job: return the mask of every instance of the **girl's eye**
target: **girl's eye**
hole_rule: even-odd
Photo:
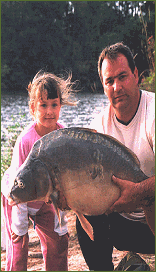
[[[41,107],[46,108],[46,104],[41,104]]]
[[[54,108],[58,106],[57,103],[55,103],[51,105],[53,106],[51,107],[55,107]]]

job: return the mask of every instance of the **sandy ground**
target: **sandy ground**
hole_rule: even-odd
[[[89,271],[89,269],[85,262],[85,261],[79,246],[76,231],[75,224],[76,218],[75,214],[71,211],[67,214],[68,220],[69,238],[69,243],[68,264],[68,270],[71,271]],[[28,271],[44,271],[43,265],[43,261],[41,251],[39,239],[35,231],[32,226],[30,226],[29,231],[29,235],[30,239],[29,246],[28,268]],[[119,251],[114,248],[113,255],[113,261],[115,268],[121,260],[127,253],[126,251]],[[141,257],[149,264],[151,271],[155,271],[155,256],[153,255],[140,254]],[[5,265],[6,255],[5,251],[1,250],[1,271],[5,271]]]

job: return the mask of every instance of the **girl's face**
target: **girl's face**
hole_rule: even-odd
[[[56,129],[56,124],[59,118],[60,110],[61,108],[60,99],[59,97],[54,99],[47,99],[47,94],[43,94],[41,99],[37,101],[36,106],[34,106],[33,113],[35,118],[37,122],[36,126],[36,130],[39,135],[42,136]]]

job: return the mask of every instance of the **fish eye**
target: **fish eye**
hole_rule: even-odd
[[[24,188],[25,186],[22,181],[19,181],[18,184],[19,188]]]
[[[14,185],[15,186],[19,185],[18,184],[18,182],[15,178]]]

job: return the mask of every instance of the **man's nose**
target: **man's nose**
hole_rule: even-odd
[[[121,88],[121,83],[119,79],[117,77],[114,81],[113,85],[114,91],[118,92]]]

